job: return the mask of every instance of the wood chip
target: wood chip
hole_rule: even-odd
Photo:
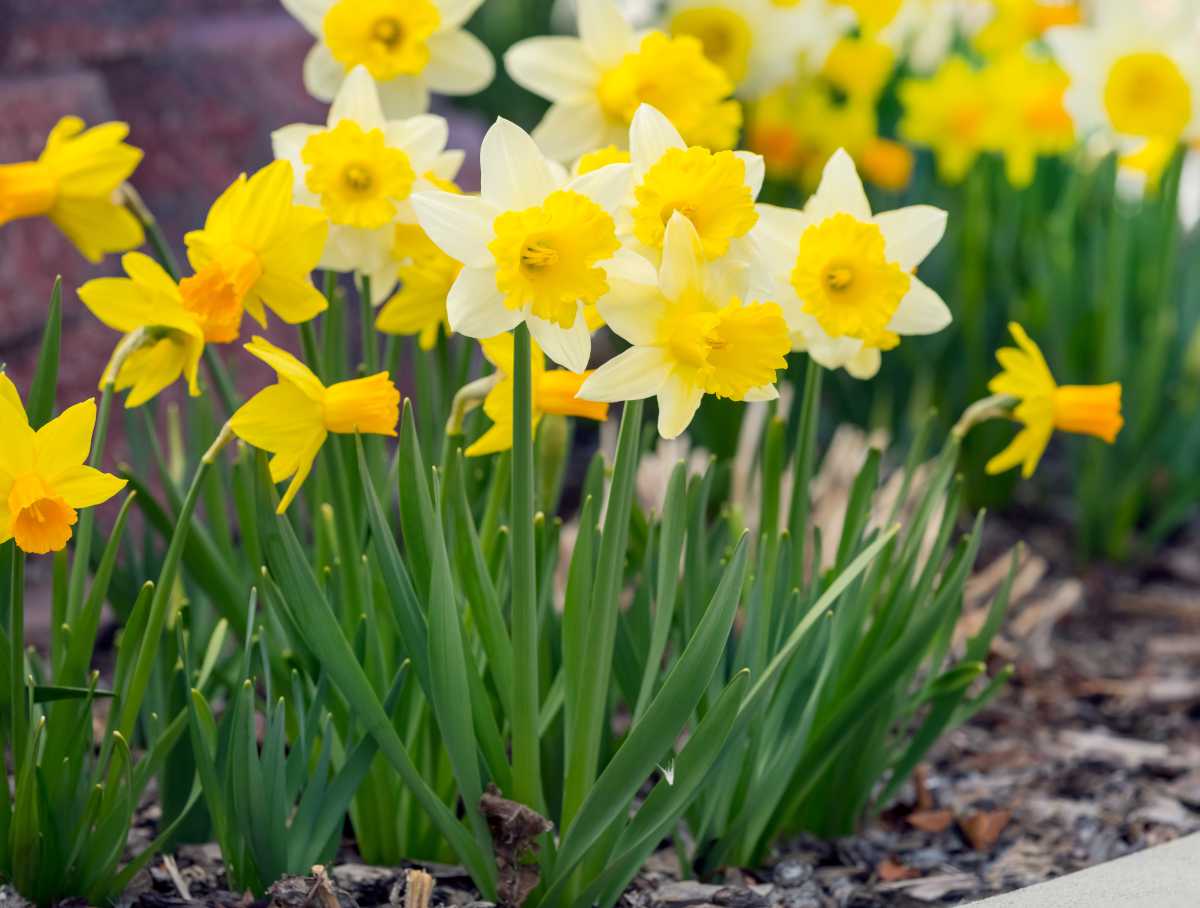
[[[922,875],[920,871],[902,864],[889,858],[882,861],[876,868],[876,872],[880,879],[886,883],[917,878]]]
[[[1084,755],[1097,759],[1105,760],[1131,768],[1137,768],[1149,764],[1167,762],[1170,757],[1170,747],[1166,744],[1116,736],[1102,729],[1086,731],[1067,730],[1060,733],[1057,740],[1066,757],[1070,758]]]
[[[972,847],[981,852],[990,851],[1012,818],[1011,811],[1004,809],[999,810],[979,811],[959,820],[959,824]]]
[[[946,809],[936,809],[913,812],[906,817],[908,823],[915,828],[928,833],[940,833],[949,827],[953,821],[953,815],[951,811]]]

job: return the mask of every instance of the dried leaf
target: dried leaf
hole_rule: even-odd
[[[902,880],[914,879],[922,875],[920,871],[888,858],[882,861],[876,868],[876,873],[883,882],[894,882]]]
[[[915,828],[928,833],[940,833],[947,829],[953,821],[952,811],[945,809],[915,811],[907,816],[907,822]]]
[[[1011,819],[1012,815],[1011,811],[1005,809],[999,810],[981,811],[974,813],[960,820],[960,826],[972,846],[978,851],[987,851],[992,848]]]
[[[499,873],[498,895],[503,904],[519,908],[540,881],[537,838],[554,828],[551,822],[524,804],[504,798],[494,785],[490,785],[480,800],[480,809],[486,819],[492,836]]]

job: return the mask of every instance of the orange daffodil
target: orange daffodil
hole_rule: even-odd
[[[723,69],[706,58],[702,42],[690,34],[671,37],[657,30],[639,34],[622,16],[614,0],[580,0],[578,7],[579,37],[541,36],[518,41],[505,55],[506,72],[520,85],[550,101],[552,106],[532,134],[548,156],[565,163],[604,145],[625,146],[631,121],[640,104],[649,103],[666,115],[689,143],[722,150],[734,146],[741,123],[741,106],[730,98],[734,85]]]
[[[325,386],[313,372],[291,354],[256,336],[245,349],[276,371],[278,382],[259,392],[234,413],[228,427],[245,442],[272,454],[269,464],[271,479],[278,484],[290,477],[291,481],[276,510],[282,514],[299,491],[329,433],[352,434],[356,432],[394,436],[399,416],[400,394],[385,372]]]
[[[332,102],[350,72],[362,65],[378,85],[383,108],[390,118],[415,116],[428,110],[430,91],[448,95],[472,95],[486,87],[494,77],[495,63],[486,46],[462,27],[484,0],[283,0],[284,7],[318,40],[305,60],[303,74],[305,87],[317,100]]]
[[[0,371],[0,496],[0,544],[12,539],[22,551],[32,554],[45,554],[63,549],[72,536],[79,509],[95,506],[113,497],[126,485],[126,481],[84,464],[90,452],[97,411],[94,399],[76,404],[37,430],[32,428],[17,390],[6,374]]]
[[[584,312],[610,292],[607,269],[616,257],[634,255],[620,250],[613,215],[628,193],[631,164],[611,164],[571,179],[563,168],[547,160],[529,135],[507,120],[499,119],[487,132],[480,149],[482,195],[475,197],[441,191],[417,193],[412,202],[423,231],[449,256],[463,264],[447,298],[447,316],[452,331],[483,339],[508,331],[524,320],[543,351],[556,363],[579,373],[587,366],[591,349],[591,330]]]
[[[455,177],[464,157],[462,152],[445,150],[449,127],[442,116],[422,115],[398,120],[386,118],[375,83],[365,67],[359,65],[345,78],[330,109],[325,127],[293,123],[272,133],[275,157],[289,161],[295,172],[295,195],[297,202],[324,211],[330,222],[329,238],[319,263],[323,268],[369,276],[375,304],[386,300],[396,282],[401,261],[391,254],[396,236],[395,225],[416,223],[410,199],[415,192],[431,189]]]
[[[942,238],[948,217],[944,211],[928,206],[914,206],[873,215],[851,157],[840,149],[826,165],[820,186],[801,212],[760,204],[760,224],[754,235],[766,265],[766,282],[787,315],[794,349],[805,350],[825,368],[844,368],[857,379],[874,377],[881,364],[881,352],[897,346],[900,336],[937,333],[951,323],[951,314],[941,298],[914,275],[917,267]]]
[[[44,216],[57,226],[90,262],[100,262],[105,254],[136,248],[144,241],[143,228],[135,216],[125,208],[119,190],[142,160],[142,152],[124,141],[130,129],[124,122],[105,123],[86,130],[81,118],[70,116],[61,118],[50,133],[40,157],[34,161],[0,165],[0,226],[17,219]]]

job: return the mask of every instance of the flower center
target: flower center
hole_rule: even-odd
[[[693,290],[688,292],[667,316],[662,328],[667,338],[666,345],[676,362],[689,373],[688,381],[703,387],[706,393],[741,401],[750,390],[775,382],[777,370],[786,368],[786,355],[790,348],[789,332],[780,307],[773,303],[744,304],[737,298],[721,309],[714,309]]]
[[[58,194],[58,181],[53,171],[45,165],[37,162],[25,162],[16,164],[0,165],[0,225],[21,218],[44,215],[52,209]]]
[[[671,19],[670,28],[673,35],[690,35],[701,42],[705,56],[713,63],[720,67],[733,82],[740,82],[746,75],[750,51],[753,44],[753,36],[750,26],[744,18],[733,10],[714,5],[710,7],[696,7],[680,11]]]
[[[73,525],[78,521],[76,511],[57,495],[36,475],[29,474],[17,478],[11,488],[8,501],[11,518],[10,531],[20,549],[33,554],[41,554],[61,550],[71,538]]]
[[[338,0],[326,13],[323,23],[325,42],[333,56],[348,71],[357,65],[364,65],[376,80],[387,81],[401,75],[419,74],[428,65],[430,57],[427,41],[438,29],[441,19],[437,5],[431,0]]]
[[[1155,137],[1163,136],[1178,137],[1186,127],[1192,114],[1192,98],[1189,83],[1173,60],[1164,54],[1155,52],[1144,52],[1126,55],[1115,62],[1109,72],[1104,94],[1105,107],[1114,129],[1118,132],[1136,136]]]
[[[605,271],[596,265],[613,255],[619,247],[612,218],[592,200],[578,193],[561,189],[549,195],[541,205],[500,215],[494,222],[495,237],[489,247],[497,266],[496,287],[505,294],[504,304],[512,309],[527,309],[533,315],[568,329],[574,324],[580,302],[588,306],[609,291]]]
[[[235,341],[239,335],[244,309],[244,298],[262,274],[262,266],[257,256],[242,247],[231,245],[223,249],[194,275],[182,280],[179,287],[184,308],[196,315],[201,324],[206,342],[225,343]]]
[[[874,223],[860,221],[847,213],[838,213],[808,228],[802,234],[791,280],[805,312],[813,316],[830,337],[853,336],[870,345],[884,348],[893,345],[893,335],[886,329],[911,283],[911,276],[897,264],[886,259],[884,235]]]
[[[693,147],[688,149],[670,148],[646,173],[642,181],[635,189],[635,204],[633,211],[634,233],[639,241],[655,249],[662,246],[666,226],[675,212],[680,212],[692,222],[699,235],[706,259],[715,259],[727,251],[731,240],[744,235],[757,223],[753,194],[746,183],[744,162],[730,151],[714,153],[705,148]]]
[[[343,119],[331,129],[316,133],[307,140],[301,152],[302,159],[308,166],[305,176],[306,187],[320,197],[322,206],[333,223],[367,229],[382,228],[394,218],[397,204],[408,198],[415,181],[415,173],[406,152],[388,146],[383,131],[379,129],[367,131],[353,121]]]

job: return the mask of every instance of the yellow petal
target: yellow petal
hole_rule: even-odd
[[[0,473],[11,477],[32,471],[34,456],[34,432],[29,425],[25,411],[14,386],[6,374],[0,370],[0,438],[5,440],[0,446]]]
[[[60,200],[48,214],[49,219],[56,225],[89,261],[99,262],[106,253],[119,252],[138,247],[144,242],[143,227],[132,213],[106,198],[67,198]]]
[[[121,491],[127,484],[126,480],[82,464],[69,469],[59,475],[52,483],[54,491],[65,500],[67,504],[76,509],[95,506],[108,500]]]
[[[319,400],[314,400],[292,383],[281,383],[264,388],[237,410],[230,421],[231,429],[242,439],[253,446],[275,454],[284,454],[297,452],[307,447],[314,436],[325,437],[323,406]],[[277,481],[291,472],[272,475]]]
[[[48,482],[53,483],[59,475],[72,468],[82,465],[89,456],[96,417],[96,405],[93,398],[72,406],[38,430],[35,437],[35,470]]]
[[[325,395],[325,388],[316,375],[305,365],[292,354],[272,344],[264,338],[255,335],[250,343],[245,345],[245,349],[275,370],[281,382],[291,383],[313,401],[322,402]]]

